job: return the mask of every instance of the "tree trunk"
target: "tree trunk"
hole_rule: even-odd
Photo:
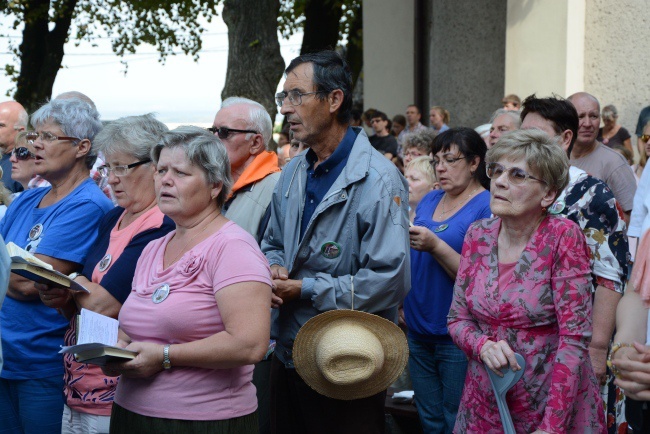
[[[342,7],[335,5],[333,0],[306,0],[304,30],[303,39],[301,49],[301,54],[305,54],[328,49],[335,50],[339,39],[339,25],[342,15]]]
[[[51,96],[53,85],[61,65],[64,54],[64,45],[67,40],[77,0],[66,0],[61,3],[56,12],[55,26],[52,31],[48,31],[49,21],[48,14],[50,6],[50,0],[32,0],[24,3],[24,22],[23,39],[19,48],[21,53],[21,64],[20,73],[17,80],[17,89],[15,95],[15,99],[22,104],[29,113],[33,112]]]
[[[280,50],[277,19],[280,6],[279,0],[259,0],[252,8],[249,2],[234,0],[225,0],[222,15],[224,21],[228,27],[229,50],[228,55],[228,65],[225,85],[221,95],[222,100],[232,96],[241,96],[260,102],[266,109],[274,121],[277,112],[277,108],[274,98],[278,83],[283,73],[285,65]]]

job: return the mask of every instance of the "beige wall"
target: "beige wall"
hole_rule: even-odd
[[[585,90],[595,95],[600,100],[601,106],[614,103],[619,113],[619,122],[633,134],[633,146],[636,142],[634,132],[639,113],[643,107],[650,105],[650,54],[648,50],[648,41],[650,41],[650,2],[637,0],[588,0],[586,11],[585,70]]]
[[[547,96],[554,93],[564,96],[583,87],[583,67],[582,56],[584,36],[584,0],[527,0],[508,0],[506,40],[506,58],[505,93],[514,93],[523,98],[535,92],[539,96]]]
[[[414,2],[406,0],[395,1],[375,0],[363,0],[363,16],[364,64],[363,69],[364,109],[373,108],[384,111],[391,118],[396,114],[405,114],[406,106],[413,103],[414,87],[414,61],[415,57],[414,44]]]

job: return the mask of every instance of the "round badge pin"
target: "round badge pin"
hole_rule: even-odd
[[[111,255],[107,253],[101,260],[98,267],[100,272],[104,272],[110,265],[112,261],[112,257]]]
[[[449,226],[447,225],[449,224],[443,224],[435,228],[433,232],[437,233],[445,231]]]
[[[166,299],[170,292],[170,287],[169,285],[165,283],[156,289],[152,295],[152,301],[157,304],[160,303]]]
[[[321,247],[321,253],[325,258],[332,259],[336,258],[340,255],[341,251],[341,247],[338,243],[331,241],[324,243]]]
[[[34,226],[30,229],[29,236],[29,240],[33,241],[37,240],[41,235],[43,231],[43,225],[39,223]]]
[[[559,201],[554,202],[552,206],[549,208],[548,212],[553,215],[555,215],[559,214],[564,210],[566,205],[565,201],[561,200],[557,200]]]

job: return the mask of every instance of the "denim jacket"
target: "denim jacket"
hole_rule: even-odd
[[[308,164],[303,153],[291,160],[283,171],[273,195],[270,221],[261,246],[271,266],[277,264],[289,269],[289,278],[302,280],[301,298],[280,306],[273,329],[277,339],[276,354],[286,367],[293,367],[292,356],[293,342],[301,326],[311,318],[325,311],[352,308],[351,288],[354,287],[354,309],[375,314],[396,322],[398,308],[410,287],[410,265],[408,227],[408,185],[393,163],[371,147],[365,132],[360,131],[355,141],[346,166],[316,209],[305,231],[304,237],[300,241],[300,227],[305,198],[306,173]]]

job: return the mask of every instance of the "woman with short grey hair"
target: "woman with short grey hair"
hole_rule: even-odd
[[[95,145],[104,155],[105,164],[97,169],[111,187],[118,206],[108,213],[100,223],[98,239],[89,253],[82,272],[74,280],[90,290],[90,294],[75,295],[65,288],[43,285],[41,295],[45,304],[66,313],[71,320],[65,336],[65,345],[71,346],[77,344],[76,314],[83,308],[116,318],[124,302],[129,295],[137,261],[146,245],[151,241],[160,238],[175,228],[173,222],[162,213],[157,205],[154,183],[155,166],[151,160],[150,154],[152,149],[169,129],[149,113],[148,115],[123,117],[107,124],[94,139]],[[111,408],[118,379],[105,376],[97,366],[77,362],[72,354],[65,354],[64,359],[64,391],[65,401],[62,426],[62,434],[83,434],[92,426],[91,432],[107,433],[109,429]]]
[[[597,140],[609,147],[612,148],[617,145],[621,145],[633,153],[633,149],[631,143],[631,136],[628,130],[617,123],[618,117],[618,113],[616,107],[613,105],[607,105],[602,110],[601,114],[604,126],[599,129]]]
[[[138,353],[134,360],[122,363],[109,363],[103,370],[108,375],[122,375],[116,392],[111,419],[111,432],[233,432],[254,434],[258,432],[256,391],[252,383],[253,365],[266,355],[270,331],[271,281],[270,269],[254,238],[220,213],[231,187],[230,165],[224,145],[217,137],[198,127],[181,127],[165,134],[150,154],[156,166],[155,183],[159,209],[174,221],[176,230],[146,246],[137,264],[131,292],[119,314],[120,328],[118,345]]]
[[[89,252],[97,237],[100,221],[113,205],[89,176],[89,170],[93,165],[97,154],[92,142],[101,127],[98,112],[87,103],[76,99],[50,101],[32,115],[31,122],[35,130],[25,134],[34,156],[34,172],[52,185],[25,191],[12,203],[0,225],[0,233],[6,242],[12,242],[49,264],[56,270],[65,274],[81,271]],[[5,361],[0,386],[0,406],[3,410],[1,426],[11,432],[60,432],[63,409],[61,394],[64,373],[62,359],[58,353],[69,320],[44,304],[51,294],[40,295],[33,281],[12,273],[7,295],[0,314]],[[65,296],[71,300],[71,295],[67,290]]]
[[[558,427],[566,433],[606,433],[604,409],[588,346],[592,336],[592,287],[589,249],[581,228],[568,219],[548,211],[568,181],[569,162],[565,151],[541,130],[518,130],[503,136],[486,154],[486,172],[490,180],[490,208],[494,217],[477,221],[470,227],[465,236],[448,321],[449,333],[468,358],[469,363],[454,432],[498,432],[502,430],[496,398],[490,391],[489,370],[502,377],[504,368],[523,372],[517,386],[508,392],[507,399],[516,432],[539,434],[557,432]],[[520,366],[515,354],[521,355],[526,363]]]

